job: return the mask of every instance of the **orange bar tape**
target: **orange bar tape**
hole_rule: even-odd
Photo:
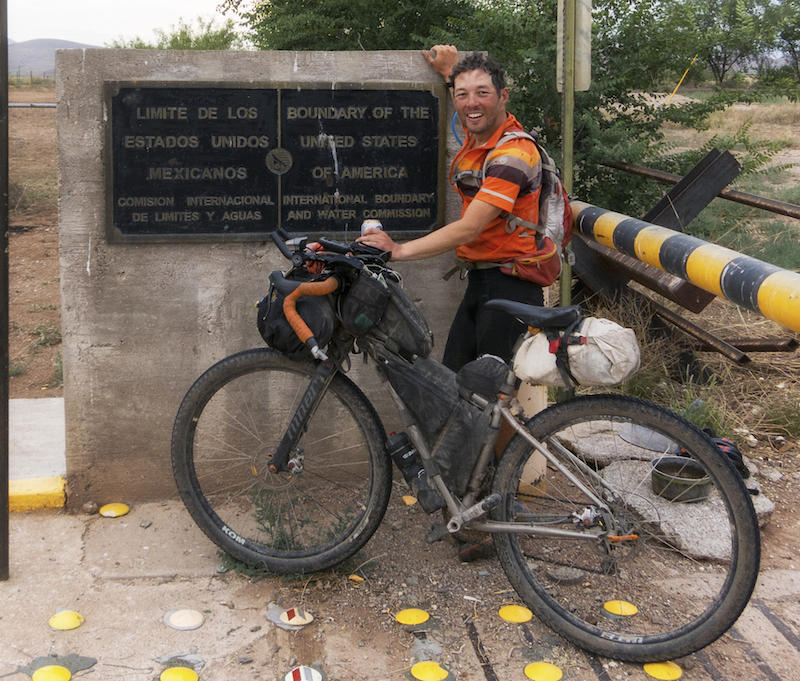
[[[297,299],[304,295],[315,296],[322,296],[334,292],[338,287],[338,279],[335,277],[330,277],[324,281],[318,282],[305,282],[284,298],[283,308],[284,314],[288,322],[299,338],[304,343],[313,336],[313,333],[297,312],[296,309],[296,303]]]

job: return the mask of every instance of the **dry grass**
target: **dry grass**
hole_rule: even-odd
[[[800,128],[800,103],[786,102],[781,103],[746,105],[736,105],[726,110],[713,113],[708,120],[708,129],[701,131],[690,130],[674,123],[668,123],[663,127],[668,140],[679,147],[696,148],[703,146],[713,136],[731,136],[751,121],[750,136],[754,139],[762,139],[778,142],[788,149],[800,149],[800,140],[797,133]]]
[[[797,352],[769,353],[751,353],[749,364],[739,365],[717,353],[697,353],[698,358],[714,377],[710,384],[688,384],[676,382],[668,375],[675,353],[673,345],[654,342],[640,319],[635,325],[643,342],[644,366],[637,380],[654,392],[654,400],[669,403],[678,410],[685,409],[693,399],[701,399],[707,404],[720,425],[721,433],[743,443],[749,433],[761,442],[769,442],[778,454],[784,449],[783,438],[797,438],[800,434],[800,356]],[[750,140],[766,140],[780,143],[783,148],[769,165],[787,165],[800,162],[798,130],[800,126],[800,104],[788,102],[738,106],[710,116],[708,129],[700,132],[670,124],[664,129],[668,140],[678,148],[699,148],[712,138],[734,136],[743,126],[750,125],[748,133]],[[798,337],[792,332],[754,312],[743,309],[723,299],[716,299],[707,309],[696,316],[678,308],[674,311],[721,339]],[[800,185],[799,165],[786,171],[763,174],[754,178],[756,193],[767,196]],[[751,223],[750,232],[757,233],[764,222],[776,218],[757,210],[754,214],[742,215],[735,221],[736,229]],[[799,222],[787,218],[785,228],[796,234]],[[764,233],[771,239],[777,238],[774,229]],[[797,270],[799,264],[787,266]]]
[[[698,366],[710,380],[685,380],[684,366],[679,363],[680,353],[697,345],[695,339],[676,329],[653,320],[653,313],[644,306],[629,304],[619,307],[611,307],[595,299],[589,302],[589,312],[592,316],[609,318],[636,331],[642,355],[642,366],[636,376],[614,390],[654,401],[685,415],[702,428],[712,427],[718,435],[730,437],[745,450],[749,450],[748,439],[771,445],[775,457],[783,456],[787,441],[800,437],[800,355],[796,352],[770,353],[751,353],[747,364],[739,365],[717,353],[694,351]],[[641,295],[653,299],[721,339],[795,337],[792,333],[757,313],[745,310],[723,299],[717,299],[700,314],[694,315],[634,284]],[[665,334],[656,330],[665,326],[671,330]],[[580,389],[579,392],[593,392],[595,389]]]

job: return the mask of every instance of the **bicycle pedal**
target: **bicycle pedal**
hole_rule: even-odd
[[[431,526],[431,530],[424,536],[427,543],[432,544],[443,539],[446,536],[450,534],[445,524],[440,522]]]

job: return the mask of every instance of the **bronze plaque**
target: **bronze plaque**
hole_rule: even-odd
[[[441,85],[383,84],[379,86],[334,84],[227,85],[229,84],[145,83],[108,83],[106,89],[107,131],[106,135],[107,237],[110,242],[260,240],[279,227],[292,234],[354,237],[364,219],[380,219],[385,229],[403,237],[427,232],[443,224],[445,175],[445,90]]]

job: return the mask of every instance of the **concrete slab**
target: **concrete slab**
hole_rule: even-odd
[[[63,507],[66,501],[65,417],[63,398],[43,398],[39,399],[18,399],[9,401],[9,507],[11,511],[22,511],[59,508]]]
[[[202,681],[270,681],[283,678],[295,665],[318,665],[331,681],[404,681],[422,654],[421,640],[396,624],[393,614],[407,602],[432,611],[434,623],[426,638],[441,645],[443,662],[464,681],[488,678],[507,679],[524,678],[523,669],[530,661],[552,660],[568,671],[564,677],[584,681],[607,679],[648,680],[640,664],[607,661],[588,655],[557,637],[536,619],[523,625],[502,622],[496,615],[499,605],[514,599],[493,560],[464,566],[444,544],[408,552],[417,560],[399,558],[388,547],[422,542],[416,517],[397,503],[360,560],[375,560],[364,584],[354,585],[343,570],[291,578],[264,576],[253,578],[234,572],[218,573],[216,549],[191,520],[179,500],[132,505],[130,514],[117,518],[50,512],[14,513],[10,519],[10,578],[0,583],[0,677],[28,679],[20,669],[46,657],[76,655],[97,661],[82,677],[107,680],[150,681],[159,677],[170,659],[180,656],[202,660]],[[707,649],[703,656],[682,659],[687,679],[694,681],[765,678],[764,659],[776,673],[768,678],[795,679],[798,659],[792,632],[800,617],[800,573],[794,570],[766,570],[761,576],[754,600],[737,626],[741,635],[724,637]],[[301,607],[314,615],[315,622],[299,631],[284,631],[265,616],[271,604]],[[194,631],[180,631],[165,625],[164,614],[178,608],[202,612],[204,624]],[[86,619],[78,629],[57,632],[49,627],[49,618],[61,608],[75,610]],[[463,624],[468,620],[482,651],[479,659]],[[752,608],[772,613],[769,623]],[[676,584],[677,589],[694,589],[698,584]]]

